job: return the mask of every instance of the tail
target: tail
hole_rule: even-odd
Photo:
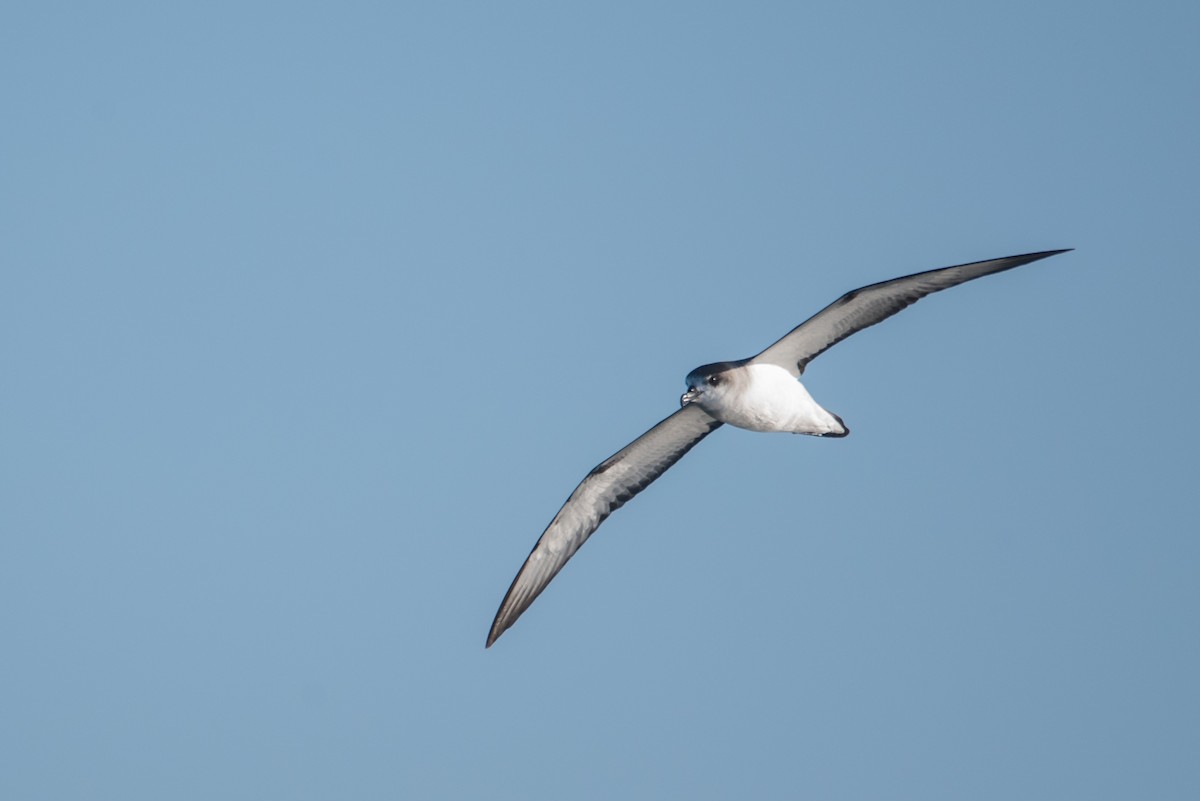
[[[850,432],[849,428],[845,425],[842,419],[837,415],[827,410],[823,410],[836,422],[837,426],[828,431],[818,432],[814,435],[819,436],[833,438],[841,438],[847,436]]]

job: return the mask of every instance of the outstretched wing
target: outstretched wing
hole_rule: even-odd
[[[577,487],[543,533],[511,585],[496,615],[487,639],[487,648],[518,619],[586,540],[610,514],[648,486],[701,440],[722,424],[693,403],[681,409],[662,421],[617,453],[594,468]]]
[[[751,359],[750,363],[772,364],[783,367],[798,377],[810,361],[833,345],[859,331],[882,321],[928,295],[974,279],[1011,269],[1041,259],[1068,251],[1068,249],[1042,252],[966,264],[923,272],[863,287],[847,293]]]

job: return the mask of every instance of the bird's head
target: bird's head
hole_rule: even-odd
[[[737,362],[719,362],[699,367],[690,372],[686,378],[687,390],[680,398],[681,407],[698,402],[702,408],[709,409],[719,407],[727,394],[732,390],[736,377],[733,371],[741,364]]]

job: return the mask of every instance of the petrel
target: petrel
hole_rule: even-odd
[[[653,482],[699,442],[724,423],[753,431],[804,434],[826,437],[845,437],[849,432],[841,418],[818,405],[798,379],[810,361],[835,344],[857,332],[882,321],[928,295],[977,278],[1004,271],[1071,250],[1067,249],[1027,254],[936,269],[873,284],[848,292],[755,356],[742,360],[711,363],[688,373],[681,408],[596,467],[579,484],[544,531],[512,583],[494,619],[485,646],[489,647],[517,620],[595,530],[611,514]]]

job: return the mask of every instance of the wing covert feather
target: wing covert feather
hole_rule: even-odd
[[[848,292],[754,357],[749,362],[779,365],[799,376],[810,361],[833,345],[861,330],[884,320],[926,296],[971,280],[1007,270],[1067,251],[1055,250],[965,264],[922,272],[870,285]]]
[[[518,619],[574,554],[607,517],[648,486],[700,441],[722,424],[694,403],[679,410],[659,423],[621,450],[595,467],[574,490],[537,542],[509,589],[496,615],[487,639],[488,647]]]

